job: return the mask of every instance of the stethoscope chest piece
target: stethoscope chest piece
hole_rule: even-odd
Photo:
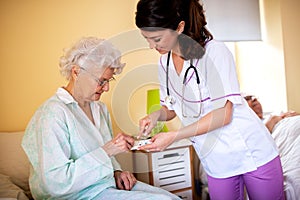
[[[171,106],[175,104],[176,100],[175,102],[175,98],[169,95],[168,94],[165,98],[165,103],[167,106]]]

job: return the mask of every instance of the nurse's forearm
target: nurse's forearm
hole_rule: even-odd
[[[178,140],[195,136],[204,134],[210,131],[217,129],[226,125],[230,123],[232,118],[232,103],[229,101],[227,101],[224,107],[215,110],[209,113],[196,122],[190,125],[178,130],[177,133],[175,140]]]
[[[174,111],[170,110],[168,110],[168,108],[164,106],[162,106],[162,108],[158,111],[159,113],[158,121],[168,121],[176,117],[176,113]]]

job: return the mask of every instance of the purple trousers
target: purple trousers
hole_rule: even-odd
[[[283,173],[280,158],[279,156],[274,159],[266,164],[258,168],[257,170],[243,174],[227,178],[214,178],[210,176],[207,176],[208,180],[208,187],[209,193],[211,200],[244,200],[244,186],[245,186],[250,200],[285,200],[285,197],[283,187]]]

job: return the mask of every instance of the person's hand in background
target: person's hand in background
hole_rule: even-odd
[[[273,129],[276,124],[280,121],[285,118],[291,117],[299,115],[300,114],[294,111],[289,111],[287,112],[282,113],[279,115],[273,115],[267,120],[265,124],[268,129],[270,132],[271,134],[273,131]]]

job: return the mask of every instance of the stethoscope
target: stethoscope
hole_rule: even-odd
[[[187,76],[190,69],[193,69],[196,76],[196,79],[199,91],[199,96],[200,96],[199,100],[200,108],[197,114],[197,115],[190,116],[197,119],[200,116],[202,107],[201,99],[200,80],[197,70],[195,66],[193,66],[191,59],[190,61],[190,66],[186,69],[183,80],[182,93],[182,102],[181,106],[182,110],[182,116],[186,118],[186,117],[190,117],[184,112],[184,99],[185,87],[187,83]],[[169,65],[171,53],[171,51],[168,52],[166,71],[166,83],[167,95],[165,98],[165,104],[169,106],[171,106],[175,104],[176,102],[174,97],[170,95],[169,86]]]

